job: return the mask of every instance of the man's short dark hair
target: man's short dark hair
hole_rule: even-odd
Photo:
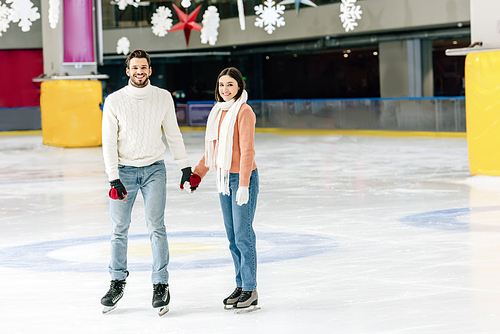
[[[133,51],[128,55],[128,56],[125,62],[126,62],[126,67],[130,69],[130,63],[131,59],[136,58],[143,58],[147,59],[148,65],[148,67],[151,67],[151,62],[149,54],[146,51],[138,49]]]

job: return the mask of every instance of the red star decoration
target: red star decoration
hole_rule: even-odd
[[[174,8],[177,13],[180,22],[173,26],[168,32],[180,30],[184,30],[186,41],[186,46],[188,46],[190,37],[191,30],[201,31],[202,27],[194,21],[199,13],[201,6],[200,5],[192,12],[188,15],[185,13],[174,4],[172,4]]]

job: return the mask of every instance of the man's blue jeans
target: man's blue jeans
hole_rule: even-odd
[[[126,278],[127,270],[127,257],[128,231],[130,226],[132,209],[137,195],[140,190],[144,199],[146,223],[149,232],[153,259],[151,280],[153,284],[168,283],[169,275],[167,269],[169,261],[169,251],[166,230],[164,220],[164,215],[166,203],[166,169],[163,161],[157,161],[151,165],[142,167],[123,166],[119,164],[119,173],[120,179],[127,191],[126,203],[120,200],[110,200],[110,214],[112,222],[111,255],[109,269],[112,280],[122,280]]]
[[[249,187],[249,199],[247,203],[241,206],[237,205],[236,200],[236,195],[239,185],[239,173],[230,173],[229,180],[230,195],[219,194],[221,206],[227,237],[229,241],[229,248],[233,259],[235,270],[237,287],[242,287],[243,291],[255,291],[257,286],[256,276],[257,268],[256,237],[253,228],[253,223],[259,190],[259,180],[257,169],[252,172]]]

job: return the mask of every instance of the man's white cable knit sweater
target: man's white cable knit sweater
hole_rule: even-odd
[[[163,155],[166,148],[162,140],[162,125],[170,149],[176,162],[181,169],[190,166],[189,160],[186,153],[182,135],[179,129],[172,97],[168,91],[149,84],[142,88],[133,87],[130,82],[127,86],[109,95],[106,99],[103,110],[102,135],[103,154],[106,171],[110,180],[119,179],[118,164],[137,167],[148,166],[155,162],[163,159]]]

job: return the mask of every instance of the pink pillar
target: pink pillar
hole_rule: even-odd
[[[64,63],[91,63],[95,62],[94,48],[94,44],[92,0],[64,0],[63,5],[64,33]]]

